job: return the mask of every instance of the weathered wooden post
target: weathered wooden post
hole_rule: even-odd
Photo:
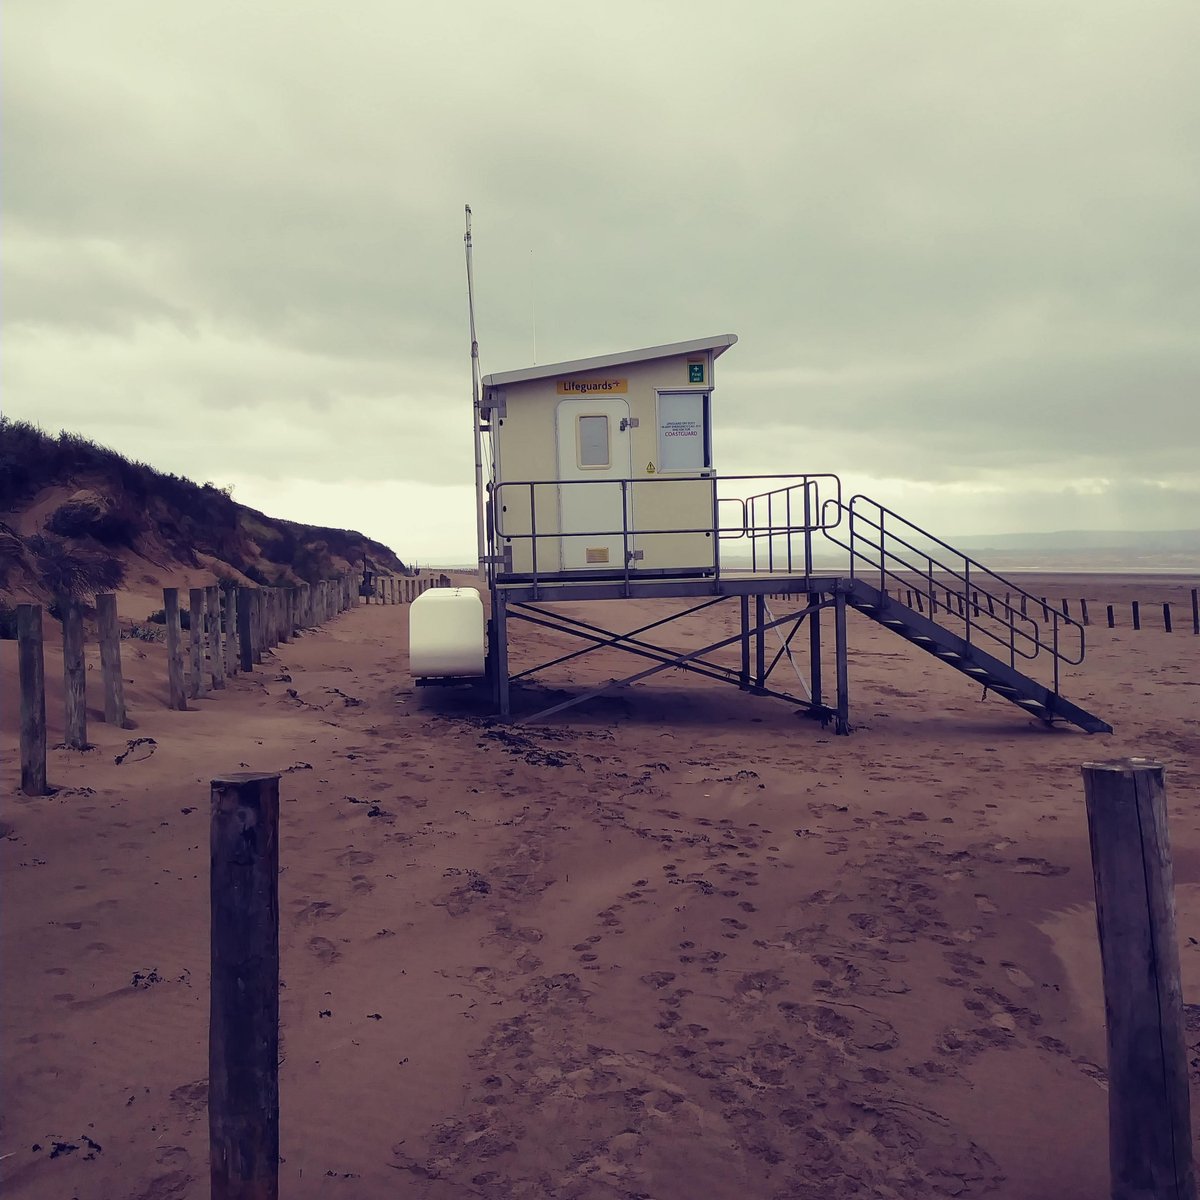
[[[25,795],[38,796],[48,794],[46,760],[47,742],[42,624],[42,610],[39,604],[19,604],[17,608],[18,663],[20,697],[20,734],[21,790]]]
[[[105,722],[121,728],[125,727],[126,719],[120,648],[120,636],[115,593],[103,593],[96,596],[104,701]]]
[[[1194,634],[1200,635],[1200,588],[1193,588],[1191,591],[1191,604],[1193,631]]]
[[[1086,599],[1081,598],[1079,601],[1081,613],[1082,624],[1085,626],[1089,626],[1090,622],[1088,606]]]
[[[1164,602],[1162,606],[1165,632],[1169,633],[1173,632],[1171,612],[1171,607],[1169,602]]]
[[[179,593],[177,588],[167,588],[163,589],[168,672],[169,706],[172,710],[187,711],[187,693],[181,645],[181,633],[179,603]]]
[[[253,651],[255,663],[261,664],[264,659],[265,650],[264,589],[257,586],[253,591],[252,611],[253,617]]]
[[[225,651],[225,666],[227,678],[237,674],[239,663],[238,635],[236,614],[237,610],[236,596],[239,590],[237,587],[222,588],[222,603],[225,637],[224,643]]]
[[[1115,628],[1115,608],[1113,604],[1108,604],[1106,612],[1108,628]]]
[[[191,667],[188,692],[188,696],[193,699],[206,696],[209,690],[205,673],[204,631],[205,619],[205,594],[203,588],[190,588],[189,593],[189,608]]]
[[[225,688],[224,654],[221,635],[221,619],[220,588],[216,584],[206,587],[206,625],[208,633],[211,684],[214,689],[221,690]]]
[[[1135,600],[1131,602],[1132,623],[1134,630],[1140,630],[1141,626],[1140,617],[1140,602]]]
[[[211,943],[209,1069],[210,1183],[213,1200],[278,1200],[279,1124],[278,1062],[279,1046],[279,964],[278,853],[279,774],[235,773],[211,781]]]
[[[253,624],[253,588],[238,588],[236,600],[236,613],[241,671],[248,672],[253,671],[254,661]]]
[[[282,587],[277,590],[277,619],[279,641],[286,644],[290,642],[292,634],[289,604],[290,589]]]
[[[84,631],[81,607],[76,599],[66,599],[62,605],[63,665],[64,675],[65,744],[69,749],[83,750],[87,748],[86,686],[86,665],[84,655]]]
[[[1086,763],[1082,766],[1093,868],[1107,1025],[1110,1169],[1112,1200],[1196,1200],[1191,1150],[1190,1101],[1163,766],[1158,762],[1135,758],[1116,762]]]

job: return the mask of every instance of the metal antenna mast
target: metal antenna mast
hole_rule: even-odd
[[[482,450],[482,417],[480,401],[481,381],[479,363],[479,354],[475,323],[473,277],[471,210],[469,203],[465,208],[465,245],[471,348],[473,414],[473,428],[475,472],[477,541],[478,566],[481,578],[485,574],[487,552],[484,517],[484,492]]]

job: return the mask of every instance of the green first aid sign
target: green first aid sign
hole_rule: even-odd
[[[688,362],[688,382],[692,384],[703,383],[705,382],[703,362]]]

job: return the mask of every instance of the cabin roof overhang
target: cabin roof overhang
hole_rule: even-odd
[[[714,359],[738,341],[734,333],[715,336],[569,361],[543,365],[486,375],[482,381],[484,386],[493,387],[577,374],[682,355],[711,351]]]

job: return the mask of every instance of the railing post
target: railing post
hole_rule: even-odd
[[[41,605],[19,604],[17,608],[18,663],[20,697],[20,734],[21,790],[25,795],[39,796],[48,794],[46,757],[47,745],[42,618]]]
[[[246,773],[211,780],[211,864],[210,875],[211,943],[209,1062],[210,1183],[213,1200],[277,1200],[279,1152],[279,955],[278,856],[279,775]]]
[[[967,601],[964,606],[965,628],[965,640],[971,644],[972,612],[973,607],[975,617],[980,616],[977,604],[977,595],[971,590],[970,579],[970,561],[964,558],[964,597]]]
[[[168,674],[169,706],[172,710],[187,711],[186,687],[181,646],[181,634],[179,604],[179,593],[177,588],[167,588],[163,589]]]
[[[96,596],[104,698],[105,722],[124,729],[126,722],[126,711],[124,698],[120,648],[120,636],[115,593],[103,593]]]
[[[86,665],[84,655],[84,631],[81,607],[76,599],[66,599],[62,606],[63,665],[64,673],[65,744],[69,749],[83,750],[87,748],[86,682]]]
[[[1092,859],[1107,1027],[1110,1174],[1112,1200],[1196,1200],[1192,1159],[1188,1071],[1163,766],[1158,762],[1138,759],[1082,765]]]

